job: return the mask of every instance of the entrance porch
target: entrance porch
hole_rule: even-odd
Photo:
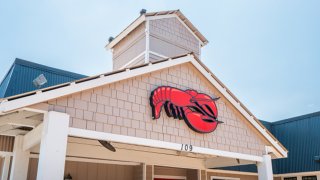
[[[74,128],[69,127],[69,114],[52,111],[46,112],[36,112],[28,110],[18,111],[19,118],[12,114],[0,116],[1,127],[5,128],[1,134],[14,137],[14,145],[11,153],[10,150],[1,152],[1,154],[4,158],[2,168],[2,179],[22,180],[45,179],[62,179],[69,174],[76,179],[122,179],[126,180],[135,179],[147,180],[160,179],[182,179],[207,180],[216,178],[219,176],[228,178],[253,179],[258,179],[269,180],[273,179],[271,160],[271,155],[267,154],[261,157],[252,155],[231,152],[199,147],[188,144],[181,143],[181,144],[142,138]],[[231,175],[227,172],[222,172],[213,168],[238,165],[243,164],[257,164],[258,168],[258,174],[247,175],[235,174]],[[100,144],[98,140],[110,141],[115,148],[117,152],[111,152]],[[16,129],[5,129],[13,125]]]

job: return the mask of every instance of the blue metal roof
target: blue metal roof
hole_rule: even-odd
[[[288,158],[281,159],[277,159],[272,161],[274,174],[281,174],[302,172],[319,171],[320,169],[320,161],[315,161],[320,155],[320,111],[313,113],[304,115],[287,119],[274,122],[270,122],[262,121],[261,122],[288,150]],[[219,169],[238,171],[251,172],[257,172],[256,165],[243,165],[239,166],[236,166],[220,168]]]
[[[274,160],[274,167],[275,165],[274,174],[292,173],[299,172],[316,171],[320,171],[320,162],[315,160],[315,156],[320,156],[320,112],[313,113],[297,117],[287,119],[275,122],[271,125],[273,135],[289,150],[288,157],[289,158],[283,159]]]
[[[46,66],[17,58],[3,79],[0,85],[0,98],[8,97],[11,96],[31,91],[38,89],[33,85],[33,80],[41,74],[45,76],[48,82],[40,88],[43,88],[63,83],[72,81],[83,78],[87,76],[67,71]]]

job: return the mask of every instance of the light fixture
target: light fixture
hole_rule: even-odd
[[[115,150],[114,146],[112,146],[109,142],[101,140],[98,140],[100,144],[109,150],[113,152],[116,152],[116,148]]]
[[[69,172],[68,175],[67,174],[64,178],[64,180],[72,180],[72,177]]]
[[[47,80],[43,74],[41,74],[33,80],[33,83],[36,88],[39,88],[43,85],[47,83]]]
[[[140,11],[140,15],[146,14],[147,10],[145,9],[141,9]]]
[[[111,36],[108,38],[108,42],[111,43],[114,39],[115,38]]]

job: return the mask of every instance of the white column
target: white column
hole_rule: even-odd
[[[8,180],[9,169],[10,165],[11,157],[10,155],[6,155],[4,158],[4,161],[2,171],[1,180]]]
[[[42,135],[41,139],[39,159],[38,168],[37,180],[57,179],[58,180],[64,178],[64,172],[66,153],[69,122],[69,115],[64,113],[51,111],[44,115],[44,123]]]
[[[147,171],[146,166],[146,164],[144,163],[142,163],[142,174],[143,172],[142,180],[146,180]]]
[[[13,155],[11,171],[10,176],[10,180],[26,180],[27,178],[28,169],[29,161],[29,156],[30,152],[28,151],[24,151],[23,148],[23,142],[24,136],[19,135],[15,137],[14,144]]]
[[[271,156],[269,155],[263,155],[263,162],[258,163],[257,167],[258,169],[258,179],[261,180],[273,180],[273,174],[272,165]]]

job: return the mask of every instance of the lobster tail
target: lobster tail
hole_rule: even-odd
[[[165,103],[168,102],[178,107],[182,107],[191,105],[191,101],[190,101],[192,97],[189,93],[176,88],[164,86],[155,89],[151,94],[150,98],[150,102],[152,109],[152,115],[154,119],[158,119],[160,116],[161,110]],[[167,114],[176,117],[180,118],[181,116],[179,109],[171,107],[170,108],[170,109],[174,109],[176,110],[171,110],[169,114],[167,110]]]
[[[159,87],[152,91],[150,98],[150,104],[152,108],[152,115],[153,119],[158,119],[160,116],[161,111],[162,107],[165,103],[167,101],[166,98],[166,92],[168,87]]]

